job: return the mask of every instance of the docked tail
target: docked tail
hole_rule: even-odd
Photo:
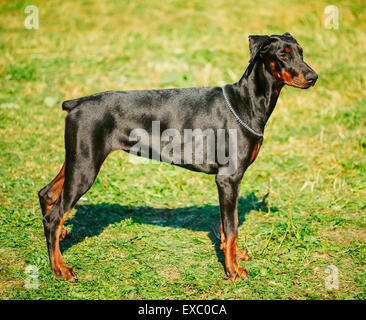
[[[79,99],[74,99],[72,100],[67,100],[62,103],[62,109],[65,111],[70,112],[73,108],[79,104]]]
[[[70,111],[84,102],[96,101],[100,101],[104,95],[108,93],[109,92],[101,92],[103,93],[99,93],[83,97],[71,100],[67,100],[62,103],[62,109],[68,112],[70,112]]]

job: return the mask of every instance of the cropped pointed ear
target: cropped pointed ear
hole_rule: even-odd
[[[253,35],[249,36],[249,46],[251,55],[249,63],[250,62],[252,62],[259,52],[265,50],[267,46],[269,46],[271,39],[269,36],[265,35]]]

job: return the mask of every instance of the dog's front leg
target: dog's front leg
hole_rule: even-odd
[[[225,256],[225,262],[226,272],[230,280],[233,281],[237,278],[248,278],[248,272],[238,264],[238,260],[248,260],[238,257],[237,250],[238,226],[238,199],[241,180],[243,175],[238,176],[216,175],[216,182],[219,194],[221,227],[221,248],[223,249]]]

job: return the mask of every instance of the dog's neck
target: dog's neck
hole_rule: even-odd
[[[237,111],[239,116],[253,129],[258,132],[264,132],[264,128],[275,107],[278,97],[284,84],[276,80],[275,80],[270,70],[261,59],[257,58],[250,63],[243,76],[237,83],[233,84],[233,92],[235,99],[233,104],[237,103]]]

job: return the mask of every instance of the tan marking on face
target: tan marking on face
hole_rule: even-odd
[[[285,83],[290,82],[292,81],[292,77],[290,73],[288,71],[282,70],[281,71],[271,70],[273,71],[273,75],[275,79],[285,82]]]
[[[278,82],[278,84],[284,83],[288,85],[300,88],[304,88],[307,87],[307,83],[303,75],[304,74],[301,74],[294,76],[289,72],[285,70],[277,71],[275,62],[270,62],[270,66],[272,73],[274,77]],[[279,94],[279,90],[277,88],[274,93]]]
[[[303,74],[302,73],[293,77],[292,80],[288,83],[286,84],[293,86],[293,87],[302,88],[307,88],[309,86]]]
[[[292,75],[287,71],[281,71],[281,79],[284,80],[285,83],[288,83],[292,81]]]
[[[288,53],[292,52],[291,51],[290,48],[286,47],[285,48],[284,50]]]
[[[273,72],[275,71],[275,62],[270,62],[270,67]]]
[[[276,67],[275,62],[270,62],[270,67],[272,71],[274,78],[279,80],[286,81],[290,80],[292,78],[290,73],[286,71],[276,71]]]
[[[274,79],[276,80],[277,86],[280,86],[284,84],[284,83],[291,86],[299,88],[307,88],[308,86],[307,82],[305,79],[303,74],[294,75],[294,76],[289,72],[285,70],[281,70],[281,71],[276,70],[276,64],[275,62],[271,62],[269,63]],[[279,95],[279,90],[275,88],[275,93]],[[299,45],[299,50],[301,50],[301,48]]]

